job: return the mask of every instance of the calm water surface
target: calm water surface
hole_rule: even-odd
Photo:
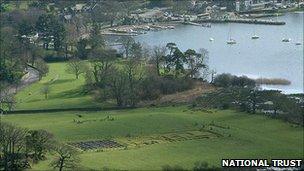
[[[303,20],[303,13],[290,13],[277,18],[273,18],[273,20],[282,20],[286,22],[286,25],[280,26],[241,24],[213,24],[211,28],[205,28],[197,26],[178,26],[173,30],[165,30],[157,32],[152,32],[134,37],[136,40],[152,46],[157,45],[164,45],[169,42],[174,42],[184,51],[189,48],[197,50],[204,48],[209,51],[209,62],[210,68],[214,69],[219,73],[229,73],[237,75],[245,75],[254,78],[283,78],[291,81],[291,85],[287,86],[264,86],[264,88],[271,89],[279,89],[286,93],[303,93]],[[227,45],[226,42],[230,31],[232,37],[237,41],[237,45]],[[292,42],[286,43],[282,43],[282,38],[290,38]],[[261,38],[253,41],[251,38],[256,33]],[[208,41],[211,36],[215,40],[212,42]],[[301,42],[302,45],[296,46],[295,42]]]

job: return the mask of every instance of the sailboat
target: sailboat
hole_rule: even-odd
[[[250,38],[254,39],[252,40],[259,39],[259,37],[256,33],[256,31],[254,31],[254,35]]]
[[[289,38],[284,38],[283,37],[282,42],[290,42],[292,40]]]
[[[286,42],[287,43],[291,41],[291,39],[286,37],[285,36],[282,40],[282,42]],[[277,15],[277,21],[278,19],[278,13]],[[285,34],[286,36],[286,33]]]
[[[229,32],[227,44],[232,45],[237,43],[236,40],[234,40],[231,36],[231,28],[229,25]]]
[[[235,40],[231,38],[227,41],[227,45],[228,44],[232,45],[237,43],[236,40]]]
[[[252,39],[259,39],[259,36],[255,34],[255,35],[252,36]]]

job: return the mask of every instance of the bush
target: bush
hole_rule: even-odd
[[[59,54],[55,51],[49,50],[45,50],[43,55],[44,57],[44,61],[49,62],[61,62],[69,60],[63,56],[65,55],[63,54]]]
[[[169,77],[171,76],[163,77],[155,75],[149,75],[142,81],[141,88],[141,99],[144,100],[152,100],[157,98],[162,94],[171,94],[191,89],[194,85],[194,80],[190,79],[179,78]]]
[[[224,74],[226,73],[218,75],[214,78],[214,85],[218,86],[219,87],[229,87],[231,84],[232,75],[230,74]]]
[[[240,76],[240,77],[225,73],[223,74],[217,75],[214,80],[214,85],[218,86],[219,87],[225,87],[223,88],[230,87],[255,87],[255,80],[251,79],[246,76]]]
[[[164,94],[172,94],[178,92],[184,91],[193,88],[194,84],[194,81],[191,79],[178,78],[166,77],[162,77],[160,81],[160,88],[159,86],[160,91]]]

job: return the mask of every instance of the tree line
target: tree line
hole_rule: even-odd
[[[196,100],[193,104],[194,107],[214,108],[223,109],[235,109],[249,113],[254,114],[259,113],[263,113],[267,115],[275,118],[279,118],[292,123],[303,125],[304,111],[304,100],[303,95],[288,95],[284,94],[277,90],[263,90],[259,88],[255,81],[245,76],[234,76],[230,74],[220,74],[215,77],[213,83],[215,86],[220,87],[217,91],[206,94]]]

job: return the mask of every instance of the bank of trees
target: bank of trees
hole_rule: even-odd
[[[216,76],[214,80],[214,84],[219,87],[220,87],[217,91],[206,94],[199,98],[197,100],[193,105],[196,107],[212,108],[225,109],[235,109],[249,113],[254,114],[259,113],[263,113],[272,117],[277,117],[296,124],[303,125],[304,111],[304,100],[303,96],[291,95],[287,95],[283,94],[279,91],[275,90],[262,90],[255,85],[255,81],[247,77],[243,76],[240,77],[229,74],[221,74]]]
[[[21,170],[31,168],[32,165],[46,158],[46,154],[50,152],[54,153],[55,158],[50,165],[61,170],[64,168],[72,169],[76,167],[79,162],[77,155],[77,151],[71,147],[66,145],[60,144],[55,141],[54,136],[50,133],[44,130],[29,130],[21,128],[5,122],[0,122],[0,170]]]
[[[95,91],[95,97],[99,100],[104,101],[112,99],[116,101],[118,107],[129,106],[133,107],[143,100],[151,100],[156,98],[163,94],[168,94],[186,90],[192,88],[196,78],[200,77],[199,73],[203,69],[207,69],[206,61],[208,57],[208,54],[206,50],[202,50],[203,53],[199,53],[191,49],[183,52],[177,47],[175,43],[168,43],[166,46],[149,48],[140,43],[135,41],[132,37],[121,37],[120,41],[122,45],[120,50],[123,54],[121,59],[118,51],[106,46],[103,42],[98,43],[90,49],[88,53],[89,65],[86,70],[85,76],[88,87]],[[92,36],[96,36],[96,34],[91,33]]]

